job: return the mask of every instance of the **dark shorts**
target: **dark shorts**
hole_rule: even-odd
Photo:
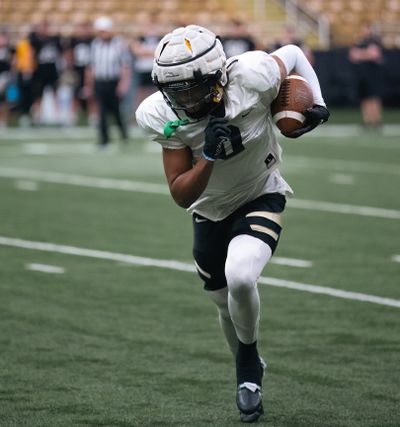
[[[86,67],[78,66],[74,66],[74,71],[76,79],[75,86],[75,94],[78,98],[82,96],[82,88],[84,87],[85,83],[85,75]]]
[[[35,99],[40,98],[43,94],[45,87],[51,87],[54,91],[57,87],[58,80],[59,74],[55,65],[53,64],[45,64],[39,66],[34,74],[33,79],[34,93]]]
[[[359,96],[361,100],[374,97],[381,98],[383,91],[383,70],[381,65],[377,64],[371,64],[367,63],[359,66],[358,73],[358,90]]]
[[[277,246],[282,228],[280,215],[284,210],[286,202],[285,196],[277,193],[264,195],[243,206],[222,221],[213,222],[195,213],[192,218],[194,233],[194,239],[193,254],[198,272],[203,281],[205,290],[216,290],[227,286],[225,275],[225,262],[229,243],[235,236],[246,234],[258,238],[268,244],[274,253]]]

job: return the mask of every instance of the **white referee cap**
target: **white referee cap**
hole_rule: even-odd
[[[111,31],[113,28],[113,23],[112,19],[106,16],[102,16],[98,18],[97,18],[94,23],[94,29],[98,31]]]

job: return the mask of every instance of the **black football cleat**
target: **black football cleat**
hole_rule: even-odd
[[[257,421],[260,416],[264,413],[262,402],[262,396],[261,387],[254,383],[249,383],[245,382],[245,383],[239,385],[237,390],[237,394],[236,398],[237,406],[240,412],[240,421],[247,423],[251,423]]]
[[[262,387],[255,382],[245,381],[238,385],[236,400],[237,406],[240,412],[240,421],[248,423],[256,422],[260,416],[264,413],[262,402]],[[260,385],[267,366],[266,362],[259,356],[259,372],[257,381]],[[238,369],[245,375],[242,369]]]

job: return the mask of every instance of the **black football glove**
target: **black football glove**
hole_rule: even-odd
[[[227,120],[223,118],[212,117],[209,121],[205,129],[205,143],[203,149],[203,157],[208,160],[215,161],[221,154],[223,146],[223,140],[230,137],[231,132],[227,124]]]
[[[302,127],[294,131],[287,136],[291,138],[297,138],[302,135],[312,130],[319,125],[327,121],[330,115],[330,114],[326,107],[319,105],[315,105],[307,110],[306,110],[304,114],[306,118],[304,122]]]

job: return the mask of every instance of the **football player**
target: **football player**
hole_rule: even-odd
[[[177,204],[192,213],[194,236],[193,254],[196,266],[207,293],[217,306],[221,326],[236,363],[237,387],[236,400],[242,422],[255,422],[263,412],[262,399],[262,378],[265,365],[257,350],[258,327],[260,314],[260,300],[256,282],[276,248],[282,228],[282,216],[287,196],[293,191],[280,174],[281,150],[276,137],[270,111],[270,105],[278,93],[281,83],[290,72],[296,72],[309,82],[314,96],[314,107],[307,111],[304,125],[289,136],[296,138],[328,120],[329,114],[324,102],[316,74],[300,49],[293,45],[284,46],[270,55],[260,51],[247,52],[227,60],[219,38],[212,32],[195,24],[173,30],[161,40],[155,52],[152,78],[159,91],[143,101],[136,113],[137,121],[162,148],[165,173],[171,194]]]

